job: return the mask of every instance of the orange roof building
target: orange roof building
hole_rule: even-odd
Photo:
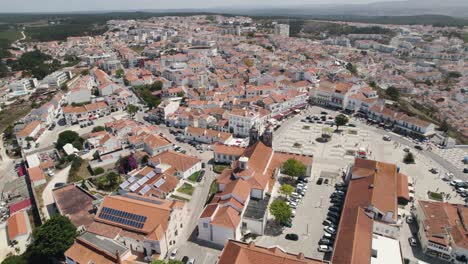
[[[44,173],[40,167],[38,166],[36,167],[28,168],[28,173],[30,181],[33,186],[39,186],[46,183],[46,177]]]
[[[390,238],[396,238],[395,230],[398,223],[398,201],[404,200],[405,192],[408,193],[408,181],[406,176],[406,182],[403,174],[399,173],[396,165],[372,160],[356,158],[353,166],[349,171],[347,179],[349,183],[341,215],[341,220],[337,232],[332,259],[332,263],[341,263],[346,264],[357,263],[369,263],[371,259],[375,257],[372,253],[374,239],[380,235]],[[401,263],[401,258],[395,257],[395,263]]]
[[[262,263],[275,264],[312,264],[327,263],[320,260],[306,257],[301,253],[296,255],[286,252],[278,247],[271,247],[269,248],[257,246],[252,242],[248,244],[240,241],[229,240],[222,252],[219,258],[218,264],[258,264]]]
[[[275,176],[284,162],[291,158],[299,160],[305,164],[310,172],[312,161],[311,157],[286,153],[277,153],[260,141],[246,148],[231,147],[222,145],[215,145],[215,150],[214,155],[220,155],[233,154],[232,157],[241,156],[235,160],[229,159],[231,163],[231,167],[226,168],[217,179],[219,192],[215,194],[213,198],[205,208],[200,216],[198,226],[199,233],[198,238],[204,240],[220,245],[224,245],[230,239],[239,240],[242,232],[248,232],[260,235],[263,235],[266,216],[266,212],[270,198],[271,186],[273,186]]]
[[[26,211],[22,209],[22,211],[17,212],[10,216],[7,221],[7,228],[8,240],[11,241],[15,240],[17,241],[20,239],[24,238],[28,238],[32,231],[28,216]]]
[[[82,263],[87,263],[91,261],[95,263],[117,263],[116,259],[124,260],[129,257],[127,254],[135,254],[150,257],[154,255],[160,255],[165,256],[168,249],[168,245],[174,244],[179,235],[183,217],[187,213],[184,202],[173,200],[166,200],[148,196],[143,196],[136,194],[128,193],[123,195],[107,196],[103,199],[94,217],[94,221],[87,226],[86,233],[77,238],[74,245],[65,253],[66,257]]]

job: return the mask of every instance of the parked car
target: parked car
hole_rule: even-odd
[[[411,215],[406,217],[406,221],[409,225],[410,224],[414,222],[414,219]]]
[[[201,171],[198,177],[197,178],[197,182],[201,182],[205,174],[205,170],[201,170]]]
[[[335,184],[335,188],[344,187],[346,187],[346,184],[344,182],[340,182]]]
[[[188,256],[184,256],[181,261],[182,261],[182,263],[186,264],[187,263],[189,259]]]
[[[323,182],[323,178],[320,177],[317,181],[316,183],[317,185],[321,185]]]
[[[406,147],[402,150],[405,152],[410,152],[410,149]]]
[[[383,135],[383,140],[386,141],[391,141],[391,137],[386,135],[384,137]]]
[[[327,216],[326,220],[331,222],[332,223],[336,225],[339,223],[339,217],[329,216]]]
[[[333,199],[334,198],[340,198],[340,199],[344,198],[344,195],[343,194],[333,193],[331,193],[333,194],[329,197]]]
[[[434,174],[438,174],[440,172],[436,169],[438,168],[431,168],[429,171]]]
[[[334,241],[335,239],[335,235],[333,234],[329,234],[331,233],[324,232],[322,239],[323,238],[329,239]]]
[[[326,252],[324,253],[332,252],[333,248],[327,245],[319,245],[318,250],[320,252]]]
[[[339,190],[337,190],[333,193],[335,194],[342,195],[344,195],[344,192]]]
[[[331,206],[329,209],[329,211],[334,212],[340,213],[341,212],[341,208],[340,208],[336,206]]]
[[[330,226],[335,224],[333,223],[332,222],[328,220],[324,220],[322,223],[322,225],[326,226]]]
[[[325,179],[323,183],[323,184],[327,185],[329,183],[329,179]]]
[[[189,264],[194,264],[195,263],[195,259],[194,258],[190,258],[188,262],[186,263]]]
[[[340,213],[329,211],[327,214],[327,216],[332,216],[338,218],[340,217]]]
[[[333,245],[333,241],[329,239],[325,238],[321,238],[318,243],[320,245],[332,246]]]
[[[408,239],[410,246],[414,247],[417,246],[417,240],[413,237],[411,237]]]
[[[300,238],[299,237],[297,234],[291,233],[289,235],[288,233],[285,237],[285,239],[289,240],[296,241]]]
[[[319,113],[322,115],[327,115],[329,113],[325,111],[323,111]]]
[[[328,226],[324,228],[324,231],[329,233],[332,234],[336,234],[336,229],[331,226]]]
[[[342,198],[335,197],[331,199],[331,203],[336,204],[342,204],[343,202],[343,198]]]
[[[418,150],[423,150],[423,147],[420,145],[415,145],[414,148]]]
[[[174,260],[177,254],[178,250],[177,248],[176,248],[172,250],[169,257],[170,260]]]
[[[63,186],[67,184],[63,182],[58,182],[54,184],[54,188],[58,188]]]

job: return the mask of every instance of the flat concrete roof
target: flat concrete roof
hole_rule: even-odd
[[[376,252],[376,257],[373,256],[371,258],[371,264],[403,264],[400,247],[399,241],[395,239],[390,238],[374,234],[372,236],[372,255]]]

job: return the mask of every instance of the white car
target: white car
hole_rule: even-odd
[[[336,233],[336,229],[330,226],[326,226],[328,227],[324,227],[324,231],[331,234],[335,234]]]
[[[297,211],[293,210],[290,212],[292,213],[292,217],[295,217],[296,216],[296,212]]]
[[[318,250],[319,252],[323,252],[327,253],[328,252],[332,252],[333,248],[329,246],[325,245],[319,245]]]
[[[195,263],[195,259],[194,258],[190,258],[188,262],[186,263],[189,264],[194,264]]]
[[[329,239],[333,238],[333,235],[329,233],[325,232],[323,236],[324,237]]]
[[[295,202],[290,201],[292,202],[288,202],[288,204],[291,208],[296,209],[297,207],[297,203]]]
[[[169,258],[170,260],[174,260],[176,257],[178,249],[177,248],[173,250],[172,251],[170,254]]]

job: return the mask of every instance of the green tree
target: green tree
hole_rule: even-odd
[[[462,77],[462,74],[459,72],[454,71],[450,71],[447,76],[449,77],[447,78],[451,78],[456,79]]]
[[[441,130],[439,131],[448,132],[449,128],[449,126],[448,122],[444,119],[441,124],[439,128]]]
[[[94,169],[94,174],[97,175],[104,173],[104,169],[102,167],[98,167]]]
[[[28,249],[33,256],[43,259],[47,259],[51,257],[56,257],[61,258],[66,250],[71,247],[77,234],[76,228],[67,217],[59,215],[54,215],[42,225],[37,228],[33,232],[33,241]]]
[[[357,70],[355,66],[351,63],[349,63],[346,65],[346,69],[349,71],[354,75],[358,74],[357,73]]]
[[[28,264],[28,262],[27,257],[26,257],[23,255],[12,255],[10,256],[9,256],[2,261],[2,264]]]
[[[123,77],[124,75],[124,70],[122,69],[117,69],[115,75],[116,73],[116,77],[119,78]]]
[[[303,177],[305,176],[307,172],[307,168],[302,162],[297,160],[293,158],[291,158],[286,161],[283,165],[282,169],[282,173],[288,175],[292,177]]]
[[[398,101],[399,97],[400,97],[400,93],[399,93],[398,89],[394,88],[396,87],[391,86],[389,87],[385,90],[386,95],[390,97],[392,100],[397,101]]]
[[[60,133],[57,140],[56,147],[59,151],[60,150],[62,149],[65,144],[71,143],[74,147],[78,149],[82,149],[83,145],[84,139],[80,137],[78,133],[73,131],[67,130]]]
[[[119,183],[120,176],[116,173],[115,172],[111,172],[109,173],[108,173],[106,177],[108,182],[109,182],[110,185],[114,185]]]
[[[136,113],[137,113],[139,109],[140,108],[132,104],[129,104],[127,107],[127,111],[130,116],[132,116]]]
[[[294,187],[288,184],[284,184],[282,185],[281,186],[279,191],[282,195],[289,196],[290,196],[294,190]]]
[[[349,120],[348,117],[342,114],[340,114],[335,117],[335,124],[337,128],[337,131],[341,125],[342,126],[343,126],[347,124]]]
[[[156,81],[149,86],[150,91],[155,92],[153,91],[158,91],[162,90],[163,83],[160,81]]]
[[[285,201],[278,199],[276,199],[276,200],[272,202],[269,209],[270,213],[274,216],[275,220],[280,223],[286,223],[290,220],[292,215],[292,211],[290,207]]]
[[[92,132],[96,132],[105,131],[106,130],[105,127],[101,126],[97,126],[93,128],[92,131]]]
[[[411,152],[407,152],[409,153],[406,153],[404,158],[403,161],[405,163],[410,164],[415,163],[415,159],[413,153]]]

